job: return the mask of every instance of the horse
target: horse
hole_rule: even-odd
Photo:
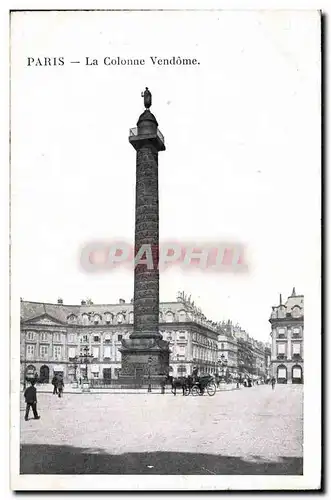
[[[171,392],[176,396],[177,388],[182,389],[183,397],[185,394],[187,389],[191,387],[193,385],[193,381],[192,377],[188,376],[189,377],[175,377],[169,376],[168,379],[169,384],[170,382],[171,388]]]

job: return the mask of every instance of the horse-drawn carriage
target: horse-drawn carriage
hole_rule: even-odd
[[[194,379],[190,376],[186,377],[174,378],[171,380],[172,390],[173,394],[176,395],[176,389],[181,388],[184,396],[192,395],[195,396],[207,394],[210,396],[214,396],[216,392],[216,385],[214,379],[211,375],[205,375]]]

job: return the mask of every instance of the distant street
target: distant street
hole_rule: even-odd
[[[204,474],[302,474],[303,438],[303,385],[278,385],[273,392],[270,386],[260,386],[225,392],[218,392],[214,397],[150,394],[64,394],[63,400],[50,394],[38,394],[38,410],[42,419],[24,422],[23,397],[21,403],[21,474]]]

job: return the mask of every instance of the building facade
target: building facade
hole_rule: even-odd
[[[49,382],[55,374],[61,374],[66,382],[82,379],[87,372],[88,378],[110,380],[118,378],[121,367],[121,340],[129,337],[133,330],[133,302],[127,303],[122,299],[116,304],[94,304],[90,301],[82,301],[80,305],[65,305],[60,298],[57,304],[21,301],[21,381],[25,374],[36,375],[41,382]],[[218,334],[215,328],[183,294],[179,294],[176,302],[160,303],[159,329],[163,339],[170,342],[171,355],[170,360],[170,376],[185,376],[192,373],[194,365],[198,367],[200,373],[216,374],[217,369],[218,347]],[[85,352],[90,356],[87,363],[79,356]]]
[[[279,305],[272,307],[272,311],[269,320],[272,330],[270,335],[272,339],[271,350],[271,375],[276,378],[277,383],[303,383],[304,379],[304,296],[296,294],[294,287],[292,293],[283,305],[282,300],[282,296],[280,295]]]

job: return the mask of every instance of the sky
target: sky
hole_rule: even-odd
[[[90,296],[94,303],[116,303],[120,297],[128,301],[133,297],[133,273],[123,269],[102,274],[88,274],[79,267],[81,246],[94,240],[122,239],[134,242],[135,152],[128,140],[129,129],[135,126],[143,107],[141,92],[148,85],[153,95],[152,108],[165,139],[166,149],[159,156],[160,240],[175,239],[182,241],[234,241],[246,245],[250,270],[245,274],[168,269],[160,275],[160,301],[174,301],[178,290],[185,290],[208,318],[217,321],[230,318],[259,340],[269,341],[271,307],[278,304],[280,292],[285,300],[294,288],[308,300],[320,267],[320,39],[318,14],[309,11],[183,12],[37,12],[15,13],[12,18],[11,45],[11,206],[12,278],[14,294],[25,300],[55,302],[60,296],[66,304],[76,304]],[[197,58],[201,64],[194,66],[152,66],[150,56]],[[146,65],[140,67],[106,66],[101,62],[107,57],[146,58]],[[27,66],[27,57],[64,57],[64,66]],[[85,66],[85,57],[99,59],[99,66]]]

